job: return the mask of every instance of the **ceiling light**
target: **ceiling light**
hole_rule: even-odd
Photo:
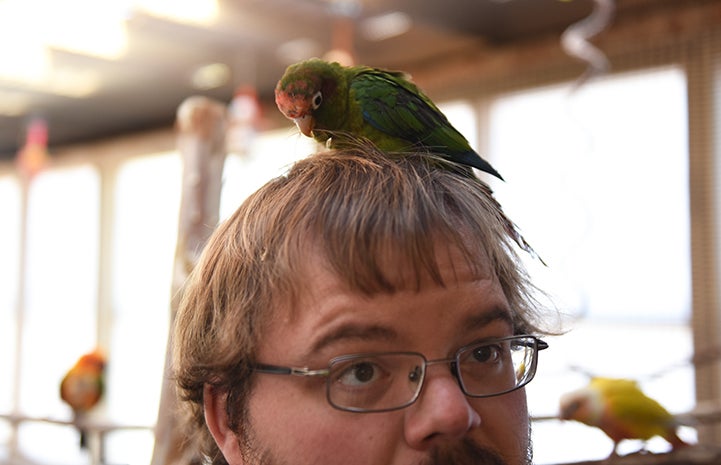
[[[412,19],[405,13],[398,11],[392,12],[368,18],[362,21],[360,25],[360,31],[367,40],[376,41],[382,41],[406,33],[412,27]]]
[[[94,0],[67,0],[60,2],[53,0],[0,0],[0,83],[8,83],[16,88],[77,98],[92,94],[100,87],[99,73],[91,69],[59,67],[53,61],[52,49],[61,49],[108,59],[117,58],[125,51],[126,44],[125,17],[126,8],[116,2],[98,2]],[[16,102],[12,108],[19,108]],[[80,16],[77,11],[84,11]]]
[[[6,0],[0,2],[0,80],[15,82],[33,82],[42,80],[52,65],[50,55],[40,35],[33,33],[32,17],[30,10],[27,5],[18,1]]]
[[[44,89],[57,95],[75,98],[80,98],[87,97],[97,92],[101,85],[101,77],[97,71],[89,69],[79,69],[67,67],[55,68],[47,80],[44,85]]]
[[[67,50],[78,53],[96,56],[107,59],[114,59],[123,54],[127,45],[127,37],[125,26],[127,8],[121,8],[113,2],[98,2],[94,0],[65,0],[61,2],[49,0],[2,0],[0,4],[0,38],[3,43],[21,47],[25,44],[34,44],[44,47]]]
[[[43,2],[44,19],[42,26],[42,34],[49,47],[97,57],[110,60],[117,59],[125,53],[128,43],[126,26],[127,6],[117,1],[113,2],[99,2],[95,0],[65,0],[61,2]]]
[[[139,10],[151,15],[178,22],[196,24],[210,24],[218,17],[218,4],[217,0],[135,0],[135,7]]]
[[[14,83],[33,83],[42,81],[51,69],[51,59],[50,54],[46,47],[38,43],[16,41],[5,35],[3,30],[0,34],[0,82],[7,81]]]
[[[197,89],[202,90],[206,90],[221,87],[230,81],[231,71],[229,66],[223,63],[214,63],[202,66],[193,73],[191,80],[193,86]]]
[[[125,23],[114,18],[103,18],[82,15],[71,21],[61,21],[52,28],[48,30],[47,43],[49,47],[109,60],[114,60],[119,58],[126,52],[128,44],[127,32]]]

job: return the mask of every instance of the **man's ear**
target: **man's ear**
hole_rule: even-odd
[[[204,388],[203,399],[205,420],[208,428],[215,441],[229,465],[243,465],[243,460],[240,448],[240,443],[236,433],[229,428],[226,407],[227,394],[219,391],[207,383]]]

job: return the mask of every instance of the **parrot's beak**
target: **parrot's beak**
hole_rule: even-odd
[[[297,118],[293,118],[293,120],[301,132],[303,134],[308,137],[312,137],[312,133],[314,120],[311,114],[307,114]]]

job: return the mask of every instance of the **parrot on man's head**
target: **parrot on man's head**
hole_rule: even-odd
[[[446,117],[436,106],[404,73],[363,66],[345,66],[313,58],[289,66],[277,84],[275,91],[275,101],[280,111],[288,118],[294,121],[302,133],[322,143],[330,142],[331,147],[340,147],[344,141],[361,138],[368,139],[381,149],[387,151],[398,152],[421,148],[457,163],[483,171],[503,180],[500,174],[474,151],[464,136],[451,125]]]
[[[84,415],[99,403],[104,392],[104,375],[106,364],[106,358],[102,352],[96,350],[80,357],[73,367],[65,374],[60,385],[60,398],[72,408],[75,422],[81,421]],[[80,448],[87,448],[86,432],[80,428]]]
[[[476,168],[503,180],[500,174],[474,151],[464,136],[451,125],[446,117],[436,106],[404,73],[363,66],[346,66],[313,58],[289,66],[275,87],[275,101],[282,114],[294,121],[303,134],[333,148],[352,146],[360,140],[368,140],[385,152],[406,152],[410,150],[422,150],[452,162],[460,173],[480,183],[493,200],[491,188],[475,176],[471,168]],[[496,213],[510,236],[522,249],[543,262],[523,237],[516,225],[504,214],[499,203],[495,202]]]
[[[660,436],[670,443],[674,449],[689,446],[675,433],[679,425],[674,416],[655,400],[644,394],[635,381],[626,379],[593,377],[587,386],[563,395],[560,400],[560,418],[567,420],[574,420],[600,429],[615,443],[611,455],[616,455],[619,443],[625,439],[633,439],[648,440],[655,436]]]

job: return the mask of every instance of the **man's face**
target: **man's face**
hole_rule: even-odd
[[[489,464],[526,465],[529,461],[529,421],[524,389],[499,396],[481,399],[465,397],[447,363],[429,366],[420,396],[415,403],[401,410],[378,413],[352,413],[333,408],[326,399],[325,378],[258,374],[248,402],[248,423],[240,434],[229,432],[225,438],[214,435],[230,465],[338,465],[378,465]],[[295,312],[279,312],[262,334],[257,361],[270,364],[318,369],[327,367],[329,360],[340,355],[384,351],[410,351],[423,353],[428,360],[452,357],[459,348],[475,341],[512,335],[508,304],[496,279],[491,276],[476,281],[472,278],[463,260],[450,256],[439,259],[446,287],[437,286],[431,280],[424,280],[420,290],[378,295],[371,298],[351,292],[322,266],[313,267],[307,278],[307,287]]]

